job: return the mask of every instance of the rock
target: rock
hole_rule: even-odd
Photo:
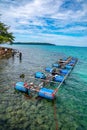
[[[13,108],[11,107],[9,107],[5,110],[8,112],[12,112],[13,110]]]
[[[23,124],[24,129],[29,128],[29,122],[24,122],[24,126]]]
[[[33,111],[35,111],[36,107],[37,106],[32,105],[30,109]]]
[[[44,125],[39,126],[38,130],[49,130],[49,128],[50,126],[44,124]]]
[[[36,120],[36,122],[40,125],[41,125],[43,121],[39,116]]]
[[[12,54],[14,51],[12,48],[0,47],[0,59],[5,58],[9,58],[13,55]]]
[[[20,77],[21,78],[25,78],[25,74],[21,74]]]

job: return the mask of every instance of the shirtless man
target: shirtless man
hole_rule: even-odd
[[[61,58],[58,62],[60,68],[64,68],[64,66],[68,63],[69,63],[72,58],[73,57],[68,57],[67,60],[62,60]]]

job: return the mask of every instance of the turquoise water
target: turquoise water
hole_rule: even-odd
[[[87,48],[85,47],[77,47],[55,46],[25,45],[9,45],[7,46],[13,48],[17,49],[22,52],[22,60],[20,61],[18,56],[17,55],[13,58],[5,59],[0,60],[0,130],[16,130],[14,129],[21,130],[87,130]],[[78,58],[78,61],[74,69],[66,81],[61,87],[58,92],[56,96],[56,100],[53,102],[50,101],[45,99],[37,99],[34,97],[30,98],[23,94],[24,93],[19,93],[14,90],[13,85],[15,83],[19,81],[30,81],[34,80],[30,78],[30,75],[34,75],[35,72],[40,71],[44,72],[44,70],[46,66],[50,66],[56,61],[60,58],[66,57],[69,56],[73,56]],[[20,78],[20,74],[21,74],[24,73],[26,78],[22,79]]]

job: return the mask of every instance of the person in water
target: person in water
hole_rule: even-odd
[[[57,70],[55,67],[52,71],[52,75],[60,75],[61,73],[60,74],[60,69]]]
[[[20,51],[19,55],[19,59],[22,60],[22,53]]]
[[[68,64],[72,58],[73,57],[68,57],[67,60],[60,59],[58,62],[59,66],[59,68],[64,68],[66,64]]]
[[[59,59],[58,64],[59,64],[59,68],[63,68],[64,64],[65,66],[65,61],[64,61],[61,59]]]

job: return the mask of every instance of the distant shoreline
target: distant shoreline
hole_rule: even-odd
[[[48,43],[44,43],[32,42],[26,42],[28,43],[24,42],[15,42],[11,44],[15,44],[18,45],[16,44],[21,45],[46,45],[57,46],[54,44]]]

